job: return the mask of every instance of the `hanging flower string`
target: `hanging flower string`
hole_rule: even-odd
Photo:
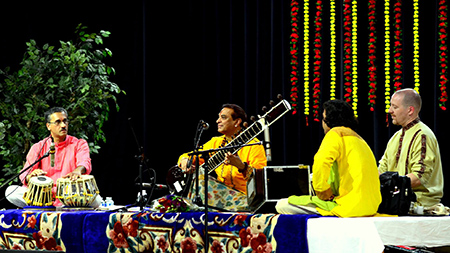
[[[394,65],[393,83],[396,91],[401,89],[403,84],[403,74],[402,49],[403,51],[402,38],[403,36],[401,20],[402,16],[402,0],[396,0],[393,11],[394,19],[395,20],[394,24],[393,35],[394,40],[393,51],[394,57],[393,55],[394,61],[393,67]]]
[[[390,106],[390,98],[391,94],[390,85],[390,35],[390,4],[389,0],[385,0],[384,11],[385,15],[384,17],[385,35],[384,39],[385,45],[385,69],[384,67],[385,73],[385,104],[386,120],[387,125],[388,123],[388,113]]]
[[[357,0],[353,0],[352,3],[352,106],[355,116],[358,117],[357,109],[358,101],[358,95],[357,97],[358,87],[357,83],[358,77],[358,71],[357,66],[358,68],[357,57]]]
[[[376,0],[369,0],[368,5],[368,15],[369,31],[368,54],[368,76],[369,86],[368,101],[370,111],[374,111],[374,107],[376,102],[377,76],[376,58],[376,44],[377,40],[376,33]]]
[[[352,55],[351,57],[352,51],[352,30],[351,7],[351,0],[345,0],[343,8],[344,33],[343,38],[344,42],[343,47],[343,67],[344,74],[343,72],[344,82],[344,100],[351,104],[352,94],[353,90],[352,89]]]
[[[321,0],[316,1],[316,11],[314,24],[315,32],[314,37],[315,35],[314,42],[314,61],[313,65],[314,67],[313,74],[314,78],[312,83],[313,85],[313,118],[315,122],[320,122],[320,102],[321,84],[321,80],[322,50],[322,12],[323,8]]]
[[[448,24],[447,15],[448,11],[447,0],[439,0],[438,19],[438,52],[439,58],[438,69],[440,94],[439,101],[439,106],[442,110],[446,111],[446,103],[448,99],[447,90],[446,92],[446,87],[448,80],[447,76],[448,60],[447,35]]]
[[[419,61],[419,0],[414,0],[413,3],[413,10],[414,8],[413,17],[413,46],[414,50],[413,52],[414,74],[414,81],[415,87],[414,89],[419,93],[420,82]]]
[[[309,109],[309,98],[310,100],[309,91],[309,22],[309,0],[305,0],[304,3],[304,113],[306,120],[306,125],[308,125]]]
[[[334,100],[336,96],[336,11],[335,0],[330,0],[330,100]]]
[[[298,60],[298,45],[297,47],[299,36],[298,25],[298,21],[297,17],[299,8],[298,7],[299,3],[295,0],[291,1],[291,32],[290,39],[291,71],[290,77],[291,85],[291,91],[290,93],[291,103],[293,110],[292,114],[296,114],[298,106],[298,75],[299,77],[298,68],[299,65]]]

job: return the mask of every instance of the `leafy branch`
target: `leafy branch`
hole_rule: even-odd
[[[27,49],[20,64],[21,68],[16,72],[9,74],[9,67],[4,70],[0,70],[0,75],[4,76],[4,81],[0,83],[0,156],[3,162],[3,171],[5,176],[17,173],[22,167],[27,153],[32,144],[48,135],[48,131],[45,126],[44,112],[55,105],[63,107],[68,111],[70,120],[70,134],[88,141],[91,153],[98,153],[100,141],[106,142],[106,136],[102,129],[109,116],[110,108],[110,103],[119,110],[116,95],[121,93],[125,94],[116,83],[110,81],[110,76],[115,74],[114,68],[109,66],[105,63],[106,57],[112,57],[112,52],[107,48],[103,48],[103,39],[110,37],[110,32],[104,30],[97,33],[86,33],[86,27],[79,24],[76,29],[76,42],[68,41],[60,41],[60,47],[51,46],[46,44],[41,47],[33,40],[26,43]]]

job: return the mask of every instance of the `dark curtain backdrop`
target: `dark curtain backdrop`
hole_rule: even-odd
[[[112,33],[110,38],[105,40],[105,45],[114,53],[109,63],[118,73],[111,79],[128,93],[117,98],[121,108],[119,112],[112,111],[110,119],[106,125],[107,143],[103,144],[100,154],[92,155],[94,175],[103,197],[110,196],[119,204],[129,204],[134,202],[138,190],[134,183],[139,171],[139,161],[134,157],[141,154],[131,130],[131,125],[148,161],[148,165],[155,170],[157,183],[164,184],[167,170],[175,164],[180,154],[191,150],[198,121],[202,119],[212,125],[202,138],[203,142],[218,134],[215,122],[223,103],[235,103],[241,105],[249,116],[263,115],[261,108],[269,105],[270,100],[277,101],[277,93],[289,99],[290,90],[290,0],[273,0],[261,1],[241,0],[131,1],[127,2],[85,1],[72,2],[21,2],[3,3],[0,9],[0,20],[2,31],[0,38],[1,68],[8,66],[16,70],[26,48],[25,43],[33,38],[41,45],[46,43],[57,45],[59,40],[67,41],[73,38],[76,25],[83,22],[93,32],[106,29]],[[421,119],[435,131],[440,143],[444,170],[446,174],[449,135],[446,128],[448,113],[437,109],[435,69],[435,43],[436,5],[434,0],[432,4],[420,4],[420,43],[421,92],[424,102]],[[307,125],[300,105],[298,115],[286,115],[271,127],[271,136],[273,159],[268,165],[280,165],[311,164],[323,137],[321,123],[310,119]],[[359,8],[359,93],[360,135],[365,139],[373,150],[377,160],[381,158],[388,139],[399,128],[389,123],[387,128],[384,107],[383,73],[378,73],[379,85],[376,112],[370,112],[367,105],[366,55],[367,35],[367,5],[360,3]],[[411,87],[412,73],[411,66],[405,65],[405,87]],[[322,97],[322,102],[329,99],[327,74],[325,69]],[[405,35],[405,51],[412,51],[412,39]],[[324,44],[329,43],[328,29],[324,20]],[[382,29],[382,2],[380,2],[378,27]],[[410,15],[404,14],[405,26],[409,25]],[[383,56],[382,43],[378,51],[379,57]],[[155,192],[154,198],[166,193]],[[405,53],[405,61],[411,60],[409,55]],[[330,59],[324,53],[324,62]],[[324,14],[328,10],[325,3]],[[338,98],[343,95],[338,91]]]

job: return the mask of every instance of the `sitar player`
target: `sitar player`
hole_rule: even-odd
[[[254,168],[255,169],[261,169],[265,167],[267,163],[264,147],[260,145],[242,147],[235,155],[228,151],[224,160],[215,170],[217,176],[217,180],[232,188],[237,190],[245,194],[247,193],[247,182]],[[244,130],[244,123],[247,119],[246,113],[240,106],[233,104],[224,104],[216,121],[219,133],[224,134],[221,136],[214,137],[203,145],[203,150],[216,149],[225,146]],[[188,152],[179,157],[178,166],[186,173],[191,173],[196,170],[194,162],[188,169],[187,165],[189,160]],[[260,142],[255,137],[249,144]],[[199,163],[200,165],[204,163],[200,158]]]

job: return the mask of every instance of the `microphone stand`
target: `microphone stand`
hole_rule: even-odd
[[[138,171],[139,178],[140,184],[139,182],[140,199],[138,200],[139,204],[140,211],[142,211],[144,206],[145,199],[143,193],[143,166],[146,165],[147,160],[144,153],[143,148],[139,143],[133,127],[131,123],[131,118],[128,119],[129,125],[136,143],[138,147],[138,150],[140,154],[135,156],[135,158],[139,160],[139,173]],[[151,190],[150,195],[146,195],[149,199],[151,195],[155,186],[155,181]],[[129,206],[127,207],[129,208],[133,206],[133,205]],[[156,182],[155,178],[157,177],[153,177]]]
[[[19,173],[15,175],[4,183],[4,184],[0,186],[0,189],[2,189],[11,182],[19,177],[20,175],[29,170],[35,165],[42,160],[50,155],[50,150],[43,155],[43,156],[38,159],[33,163],[28,166],[28,167],[24,169]]]
[[[222,151],[223,150],[238,150],[244,147],[258,145],[264,145],[263,141],[253,143],[249,144],[240,144],[227,146],[214,149],[203,150],[199,151],[195,151],[190,154],[192,156],[199,156],[201,155],[204,159],[203,170],[205,171],[204,176],[205,174],[205,207],[209,207],[207,203],[207,192],[208,186],[209,166],[208,164],[209,160],[209,153]],[[202,201],[198,193],[199,189],[195,189],[197,190],[197,196],[195,196],[200,198],[200,200],[199,204],[195,203],[198,205],[203,205]],[[227,211],[224,209],[212,207],[215,209],[223,211]],[[199,168],[197,166],[196,170],[196,174],[198,174],[198,172]],[[197,177],[197,188],[199,183],[198,180],[198,175]]]
[[[208,212],[209,207],[208,202],[208,188],[209,168],[208,164],[210,156],[208,155],[212,152],[216,152],[224,150],[237,150],[243,147],[257,145],[263,145],[262,141],[250,144],[241,144],[230,146],[221,147],[221,148],[205,150],[193,152],[192,155],[202,155],[205,161],[203,165],[204,170],[205,184],[204,189],[205,203],[204,205],[205,209],[204,213],[205,217],[205,236],[204,240],[207,246],[208,244],[209,240],[208,229]],[[209,248],[208,246],[205,247],[206,253],[207,253]],[[198,173],[199,168],[196,168],[196,173]],[[199,183],[198,180],[198,176],[197,179],[197,188]]]
[[[202,202],[199,191],[199,169],[198,171],[199,165],[199,154],[195,155],[192,155],[192,157],[195,161],[196,170],[195,171],[195,196],[193,200],[194,205],[195,204],[200,205],[202,204]],[[205,129],[202,125],[201,121],[200,121],[198,126],[196,135],[194,139],[194,149],[193,154],[198,152],[199,148],[199,144],[202,134]]]

